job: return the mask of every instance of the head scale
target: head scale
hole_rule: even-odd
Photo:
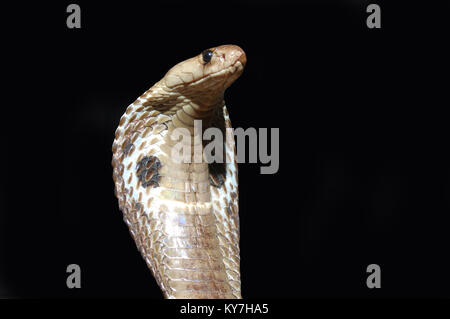
[[[223,45],[217,47],[208,49],[196,56],[178,64],[168,71],[162,80],[161,80],[169,91],[183,94],[189,98],[202,100],[207,99],[212,99],[216,97],[223,97],[224,90],[228,87],[241,75],[246,62],[246,56],[244,52],[240,47],[233,45]]]

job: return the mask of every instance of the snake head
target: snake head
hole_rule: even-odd
[[[175,91],[187,96],[202,99],[218,97],[223,96],[224,91],[228,87],[241,75],[246,62],[246,56],[244,51],[239,47],[235,45],[223,45],[217,47],[208,49],[196,56],[177,64],[173,68],[168,71],[162,80],[169,91]]]

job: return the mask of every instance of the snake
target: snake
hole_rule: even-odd
[[[165,299],[241,299],[239,207],[236,148],[229,114],[224,99],[225,90],[242,74],[247,60],[245,52],[237,45],[222,45],[204,50],[199,54],[175,65],[162,78],[127,107],[119,122],[112,147],[112,161],[114,189],[123,218],[136,245],[162,292]],[[201,137],[207,128],[216,128],[222,133],[223,161],[209,162],[203,155],[208,143]],[[175,156],[181,144],[184,154],[183,161]]]

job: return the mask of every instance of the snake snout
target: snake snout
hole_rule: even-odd
[[[216,50],[217,54],[221,55],[222,57],[225,61],[229,61],[230,64],[233,65],[239,61],[244,67],[247,61],[247,60],[245,52],[239,46],[235,45],[225,45],[218,47]]]
[[[239,54],[238,61],[243,65],[241,66],[245,66],[247,61],[246,55],[244,51],[241,48],[240,56]]]

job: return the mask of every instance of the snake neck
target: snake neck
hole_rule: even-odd
[[[186,128],[193,136],[195,124],[201,122],[202,131],[211,126],[211,121],[215,112],[222,110],[225,104],[223,98],[223,91],[215,89],[206,90],[201,93],[194,92],[188,87],[179,88],[175,89],[167,88],[163,81],[159,81],[136,101],[145,107],[142,109],[136,109],[135,112],[138,111],[144,112],[150,108],[172,117],[172,120],[174,128]]]
[[[188,132],[193,143],[196,138],[194,135],[201,139],[204,131],[211,126],[215,126],[214,119],[217,112],[221,112],[225,104],[223,98],[223,92],[215,90],[209,91],[209,95],[201,94],[197,95],[185,88],[176,90],[167,88],[163,81],[159,81],[131,104],[123,115],[117,128],[115,134],[115,141],[113,145],[113,150],[121,148],[127,152],[132,144],[132,138],[142,125],[148,121],[155,121],[162,122],[158,119],[152,120],[155,116],[155,112],[171,120],[163,122],[170,127],[170,132],[177,128],[184,129],[183,132]]]
[[[143,106],[150,106],[159,111],[171,114],[184,107],[188,113],[199,118],[204,118],[208,112],[220,106],[223,106],[223,101],[224,91],[213,88],[206,89],[198,93],[198,89],[194,91],[188,86],[184,87],[168,88],[163,81],[159,81],[152,87],[137,99],[142,103]]]

